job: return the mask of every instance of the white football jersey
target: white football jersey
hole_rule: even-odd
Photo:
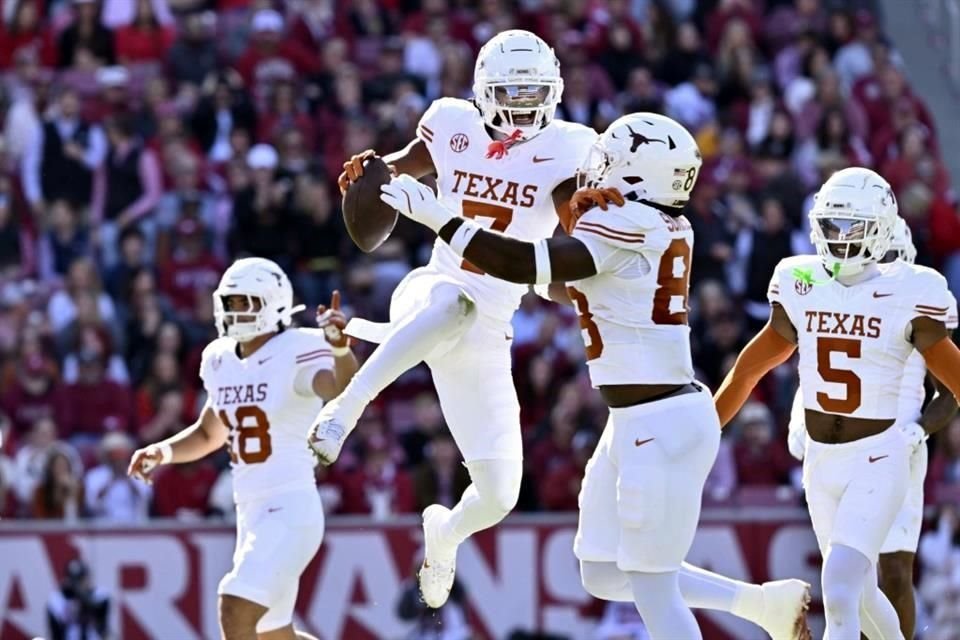
[[[333,368],[333,356],[321,329],[290,328],[273,337],[249,358],[240,358],[237,353],[237,343],[233,338],[222,337],[210,343],[203,352],[200,373],[211,406],[229,432],[227,446],[231,460],[235,500],[239,503],[289,489],[314,486],[315,459],[308,449],[306,439],[308,430],[324,402],[312,392],[302,395],[295,390],[296,377],[306,369],[313,371]]]
[[[422,117],[417,128],[417,136],[427,146],[437,171],[438,199],[463,217],[476,219],[484,227],[527,242],[552,236],[558,222],[551,192],[562,182],[574,176],[598,135],[588,127],[554,119],[537,137],[510,147],[507,154],[499,159],[485,157],[491,140],[477,107],[471,102],[462,99],[442,98],[434,102]],[[430,264],[461,284],[477,303],[480,313],[508,321],[528,288],[491,277],[458,256],[443,242],[437,239]]]
[[[593,256],[598,275],[569,284],[568,292],[579,314],[593,386],[617,384],[682,384],[692,382],[694,377],[687,320],[687,305],[694,232],[684,216],[674,218],[642,203],[628,201],[624,206],[590,210],[578,220],[572,236],[584,243]]]
[[[828,278],[818,256],[795,256],[784,260],[777,266],[768,289],[768,299],[782,306],[797,331],[800,357],[799,375],[804,408],[822,412],[871,419],[896,419],[900,414],[899,404],[907,362],[914,349],[910,341],[911,322],[920,315],[947,322],[957,306],[943,277],[931,269],[898,261],[880,267],[880,276],[848,287]],[[808,271],[822,283],[810,285],[795,275],[796,270]],[[906,383],[912,387],[922,383],[922,374],[918,384],[914,379]]]

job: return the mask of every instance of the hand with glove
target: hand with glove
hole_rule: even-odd
[[[599,206],[605,212],[608,208],[608,204],[612,203],[619,207],[625,205],[625,199],[617,188],[589,188],[583,187],[574,193],[569,202],[570,216],[564,224],[564,229],[569,235],[573,232],[577,222],[581,216],[595,206]]]
[[[360,176],[364,175],[364,162],[369,159],[377,156],[375,150],[367,149],[358,154],[353,155],[347,162],[343,163],[343,171],[338,178],[338,184],[341,194],[345,194],[351,183],[356,181]],[[388,165],[392,173],[396,176],[396,168],[392,165]]]
[[[381,200],[398,211],[403,215],[432,229],[437,232],[448,222],[458,216],[444,205],[440,203],[432,189],[408,175],[404,174],[393,178],[389,183],[381,186]]]

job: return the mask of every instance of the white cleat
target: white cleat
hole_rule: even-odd
[[[308,446],[320,462],[327,466],[333,464],[339,455],[348,432],[343,420],[337,415],[337,402],[332,402],[323,408],[311,428],[308,435]]]
[[[423,564],[418,576],[421,598],[430,607],[436,609],[444,605],[448,598],[453,585],[455,575],[457,546],[443,545],[438,539],[438,527],[449,513],[449,509],[441,505],[434,504],[426,508],[423,513],[424,542],[425,546]]]
[[[806,615],[810,600],[810,585],[802,580],[791,579],[767,582],[761,586],[763,594],[763,613],[758,623],[774,640],[810,640],[812,636],[807,623]]]

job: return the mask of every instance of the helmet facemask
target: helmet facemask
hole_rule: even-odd
[[[246,342],[258,336],[277,330],[277,327],[269,327],[265,311],[266,303],[259,295],[231,292],[223,295],[218,290],[214,295],[214,314],[219,337],[230,337],[240,342]]]
[[[557,79],[550,81],[513,82],[496,83],[478,82],[476,98],[486,124],[491,128],[506,135],[511,135],[517,130],[521,130],[523,139],[534,138],[553,118],[558,104],[562,81]]]
[[[883,217],[867,216],[851,211],[819,211],[815,210],[810,213],[811,223],[811,241],[816,247],[819,256],[827,268],[839,276],[854,275],[860,272],[870,263],[880,262],[884,257],[890,245],[892,236],[892,227]]]

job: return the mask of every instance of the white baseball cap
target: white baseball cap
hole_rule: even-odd
[[[274,10],[270,9],[261,9],[254,14],[251,25],[253,32],[282,32],[284,29],[284,20],[281,14]]]
[[[276,167],[279,159],[276,150],[271,146],[267,144],[257,144],[249,150],[246,158],[247,164],[251,169],[272,169]]]

